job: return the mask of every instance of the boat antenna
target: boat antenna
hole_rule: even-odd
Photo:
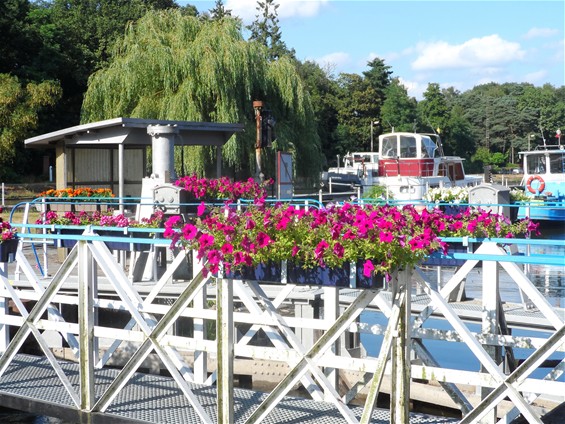
[[[544,148],[547,148],[546,144],[546,140],[544,136],[543,130],[540,124],[539,127],[540,132],[543,142],[543,143]]]
[[[438,136],[440,135],[436,132],[436,128],[435,130],[434,127],[430,121],[428,117],[426,117],[426,120],[429,126],[432,130],[435,135]],[[414,126],[416,122],[417,121],[414,121]]]

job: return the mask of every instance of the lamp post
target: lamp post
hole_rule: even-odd
[[[534,134],[529,134],[528,137],[528,150],[531,150],[531,143],[530,145],[532,137],[534,137]]]
[[[560,139],[561,141],[561,131],[559,128],[556,133],[556,135],[558,139],[558,147],[561,148]]]
[[[377,125],[381,122],[377,120],[375,121],[371,120],[370,127],[370,133],[371,147],[370,145],[371,150],[369,151],[373,152],[374,151],[373,149],[374,131],[374,125]]]

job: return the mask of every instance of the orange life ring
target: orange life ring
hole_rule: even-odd
[[[542,193],[545,188],[545,183],[542,177],[538,175],[534,176],[530,176],[527,182],[526,186],[528,190],[529,191],[533,194],[535,194]],[[539,181],[539,185],[538,190],[534,189],[531,185],[531,183],[535,180]]]

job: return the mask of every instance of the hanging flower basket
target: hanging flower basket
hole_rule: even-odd
[[[6,240],[0,243],[0,263],[10,262],[10,256],[15,255],[18,245],[18,238],[14,238],[9,240]]]

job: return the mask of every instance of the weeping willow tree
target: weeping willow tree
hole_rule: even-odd
[[[255,122],[252,100],[263,100],[275,116],[277,139],[272,148],[293,152],[299,176],[314,177],[321,168],[321,151],[309,97],[291,59],[283,58],[270,62],[266,48],[257,43],[244,40],[237,20],[228,17],[215,21],[183,16],[178,10],[150,12],[136,23],[129,26],[124,35],[115,45],[108,66],[90,77],[82,109],[82,123],[118,117],[235,123],[243,123],[246,131],[234,135],[223,147],[224,164],[240,174],[254,175]],[[204,175],[216,157],[209,147],[185,147],[188,151],[182,163],[184,172]],[[267,169],[268,175],[274,175],[273,169]],[[273,151],[266,151],[267,156],[274,155]]]

